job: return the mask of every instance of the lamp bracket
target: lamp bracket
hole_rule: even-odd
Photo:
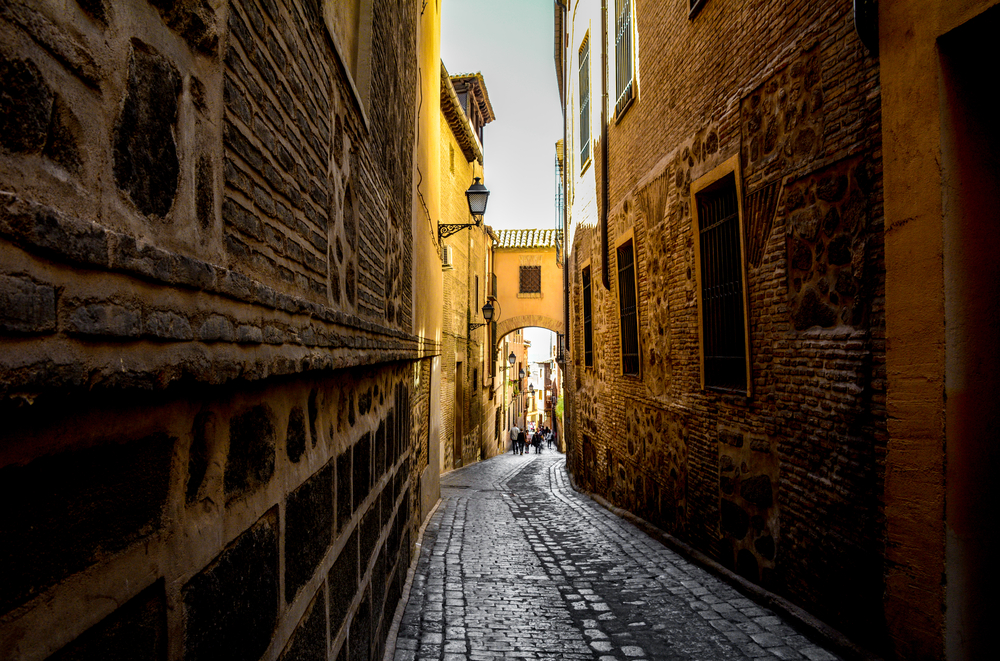
[[[489,321],[484,323],[469,323],[469,332],[471,332],[481,327],[488,325]]]
[[[478,226],[478,223],[461,224],[439,224],[438,227],[439,240],[457,233],[465,228]]]

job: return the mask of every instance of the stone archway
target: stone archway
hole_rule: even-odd
[[[533,327],[540,327],[554,332],[558,334],[565,334],[564,322],[544,315],[521,315],[500,320],[497,324],[497,340],[512,332],[522,328]]]

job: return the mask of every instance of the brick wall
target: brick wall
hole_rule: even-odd
[[[440,350],[412,334],[411,160],[414,149],[416,7],[375,0],[372,16],[372,101],[361,110],[316,3],[257,0],[170,3],[38,2],[0,7],[0,280],[0,404],[6,425],[0,456],[0,491],[20,506],[0,524],[0,554],[7,578],[0,582],[0,649],[11,659],[139,657],[161,659],[269,658],[376,658],[380,653],[400,593],[421,513],[418,476],[427,463],[429,356]]]
[[[865,644],[882,650],[883,472],[886,441],[879,87],[877,63],[854,34],[850,1],[753,3],[710,0],[693,21],[677,5],[637,2],[639,97],[609,128],[609,255],[601,254],[600,230],[585,209],[573,242],[571,305],[573,362],[567,373],[568,406],[574,427],[571,467],[585,484],[696,545],[745,576],[796,601]],[[690,183],[736,154],[740,157],[747,268],[752,397],[701,390],[697,299]],[[641,376],[621,376],[615,246],[631,233],[634,239],[638,282]],[[580,270],[589,259],[593,274],[594,368],[584,368]],[[576,181],[577,197],[600,189],[601,153],[598,149],[592,171]],[[601,259],[610,260],[610,291],[600,285]]]

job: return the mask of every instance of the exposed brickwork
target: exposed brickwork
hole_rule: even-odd
[[[750,3],[711,0],[693,20],[675,6],[639,2],[636,9],[640,75],[639,97],[609,128],[609,254],[601,254],[600,212],[589,200],[600,199],[601,149],[582,179],[577,171],[571,198],[576,226],[571,263],[572,364],[567,375],[569,417],[573,425],[570,465],[585,484],[701,548],[741,574],[795,600],[868,645],[879,648],[885,637],[880,625],[883,519],[881,496],[885,446],[884,296],[878,66],[854,34],[850,2]],[[740,160],[749,306],[751,397],[702,390],[691,183],[737,154]],[[635,246],[639,301],[641,377],[621,376],[615,247],[631,235]],[[594,277],[594,368],[583,367],[581,268],[589,261]],[[610,290],[599,285],[603,259],[609,260]],[[570,33],[571,54],[586,27]]]
[[[6,427],[0,458],[0,490],[22,505],[0,525],[0,558],[12,575],[0,583],[0,646],[14,658],[114,658],[117,649],[141,659],[298,658],[316,653],[367,658],[382,647],[401,589],[419,513],[418,467],[427,466],[428,373],[417,390],[414,377],[440,349],[413,333],[412,160],[415,137],[417,5],[376,0],[370,16],[373,80],[359,100],[327,30],[322,3],[269,0],[139,2],[126,13],[106,1],[4,3],[0,9],[0,337],[0,403]]]

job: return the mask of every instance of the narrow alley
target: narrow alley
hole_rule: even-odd
[[[433,659],[672,659],[803,659],[822,661],[840,658],[799,633],[784,619],[740,594],[730,585],[678,555],[627,522],[571,488],[562,455],[550,450],[541,455],[504,455],[451,472],[442,478],[442,497],[423,534],[409,598],[399,626],[394,659],[398,661]]]

